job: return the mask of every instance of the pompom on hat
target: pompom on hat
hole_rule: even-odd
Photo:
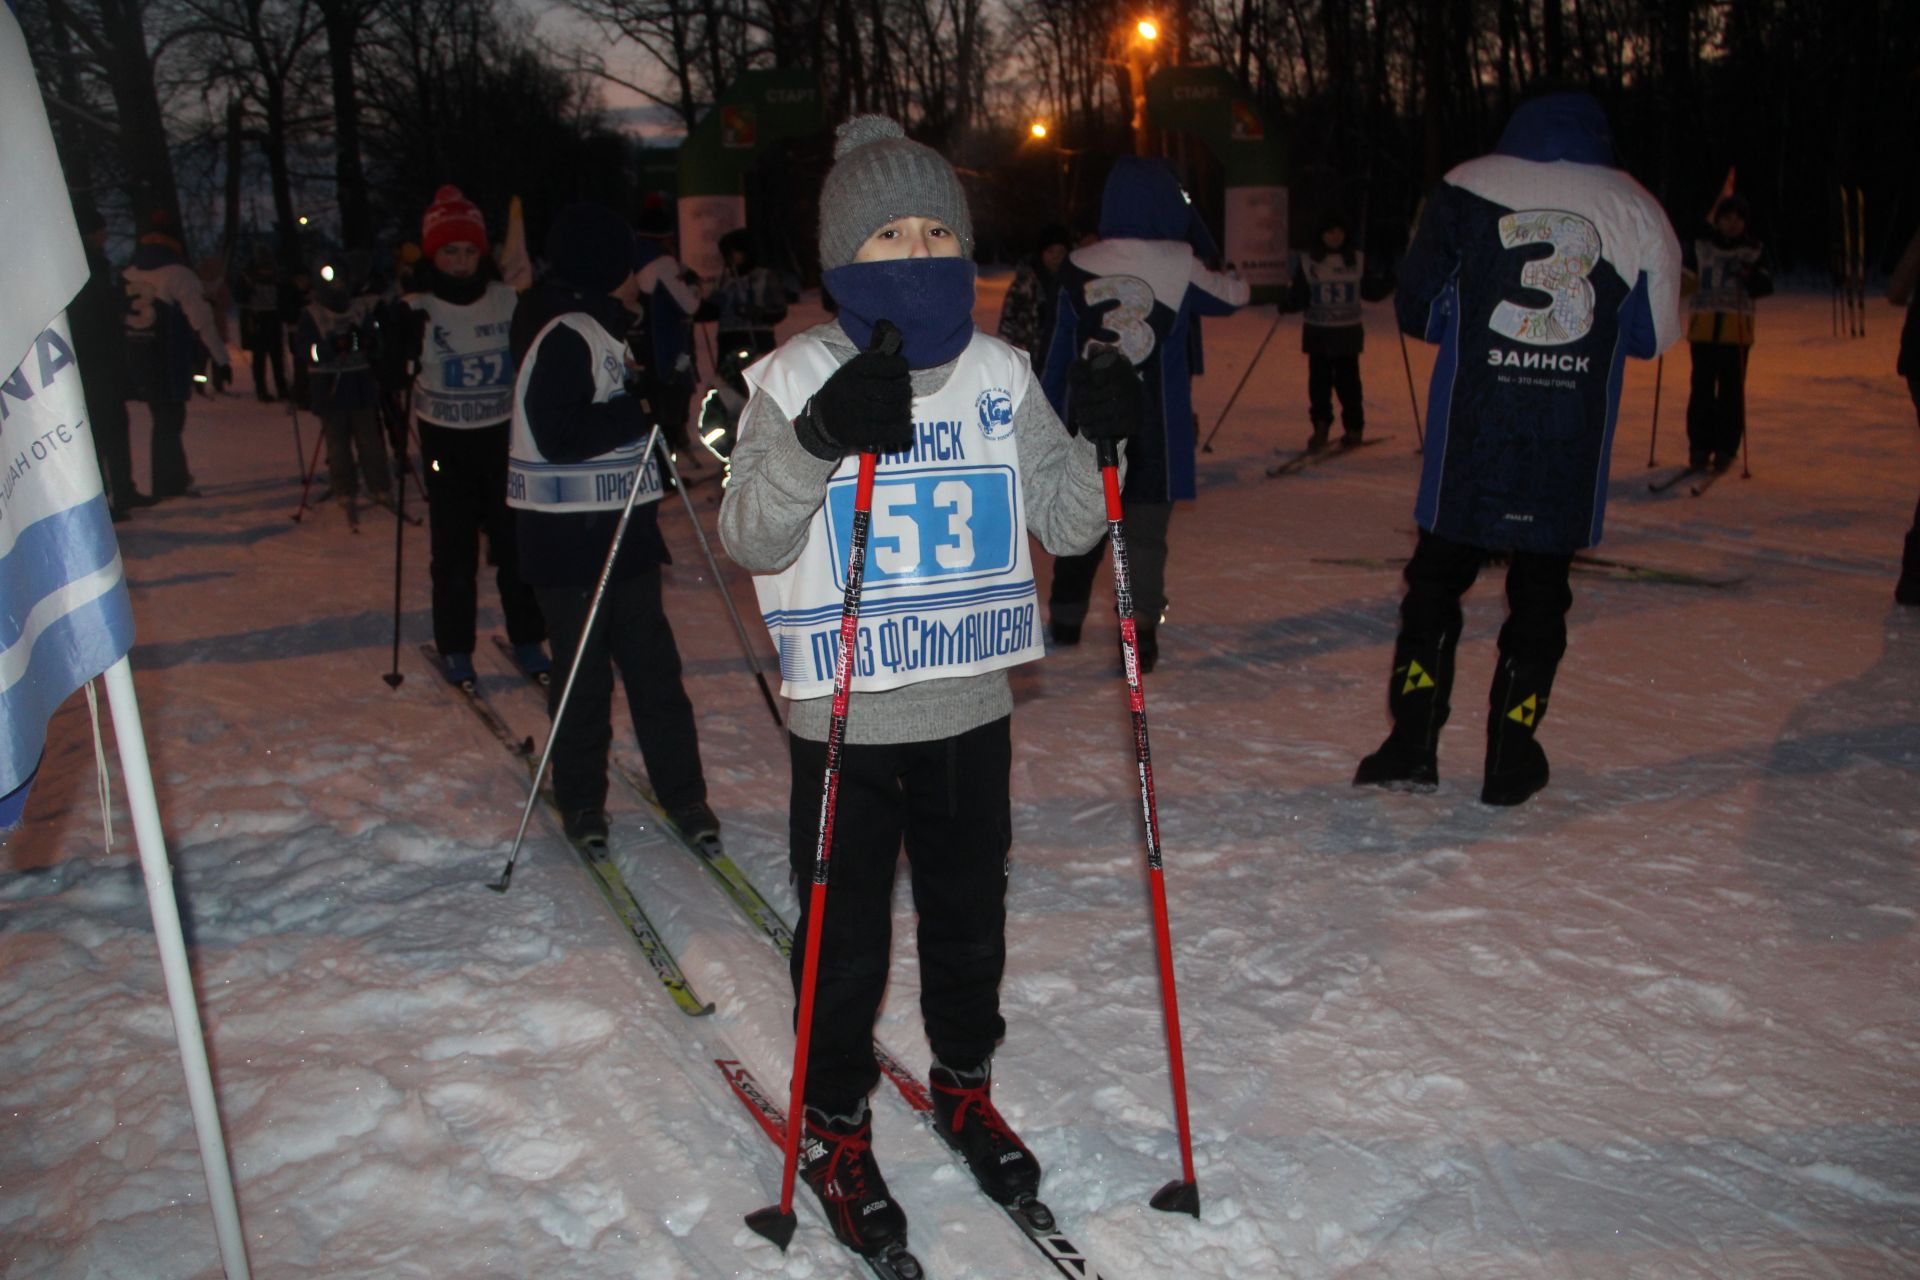
[[[908,139],[898,122],[879,114],[848,118],[836,131],[835,163],[824,181],[819,203],[819,252],[823,271],[850,264],[862,244],[877,230],[898,218],[913,216],[938,219],[958,235],[964,256],[971,258],[975,247],[974,232],[964,190],[950,163],[934,149]]]
[[[449,184],[439,188],[422,221],[421,251],[428,259],[447,244],[459,242],[472,243],[484,253],[488,246],[485,224],[479,208],[465,196],[457,186]]]

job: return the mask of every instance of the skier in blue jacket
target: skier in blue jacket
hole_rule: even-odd
[[[1499,661],[1491,688],[1482,801],[1516,805],[1548,783],[1548,763],[1535,737],[1565,645],[1571,557],[1600,539],[1610,450],[1626,356],[1652,359],[1680,337],[1680,245],[1659,204],[1615,163],[1609,125],[1597,101],[1583,93],[1551,93],[1522,104],[1492,154],[1456,166],[1429,200],[1400,273],[1397,317],[1404,332],[1441,345],[1430,388],[1430,417],[1416,512],[1419,540],[1410,563],[1387,697],[1394,727],[1382,747],[1361,762],[1354,783],[1424,791],[1437,787],[1437,736],[1448,716],[1455,650],[1462,624],[1460,601],[1489,553],[1507,557],[1508,618],[1498,637]]]
[[[1042,367],[1041,384],[1058,414],[1067,418],[1070,371],[1091,343],[1113,345],[1131,362],[1147,386],[1147,416],[1141,433],[1127,441],[1124,528],[1129,547],[1141,670],[1152,671],[1158,659],[1157,627],[1166,607],[1167,533],[1175,501],[1195,498],[1196,427],[1191,398],[1190,341],[1197,316],[1230,314],[1248,301],[1251,289],[1236,276],[1208,270],[1190,245],[1197,217],[1172,171],[1164,162],[1129,156],[1116,161],[1103,190],[1098,242],[1073,251],[1059,273],[1058,304]],[[1048,605],[1051,636],[1056,645],[1077,645],[1088,608],[1092,579],[1104,556],[1104,543],[1081,555],[1056,558]]]

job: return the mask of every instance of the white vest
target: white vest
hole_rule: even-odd
[[[508,334],[518,297],[511,287],[494,280],[473,304],[454,304],[431,293],[411,294],[406,300],[413,309],[426,313],[427,323],[419,371],[415,380],[413,406],[421,421],[441,427],[464,428],[496,424],[512,417],[514,381]]]
[[[904,453],[883,455],[877,465],[852,688],[869,692],[1006,668],[1044,656],[1012,421],[1031,377],[1027,358],[1004,342],[976,331],[943,389],[912,401],[917,444]],[[859,459],[848,456],[836,469],[798,560],[778,574],[755,576],[756,595],[780,657],[783,696],[801,700],[830,694],[842,611]],[[788,419],[794,418],[839,365],[823,340],[802,333],[744,372],[753,392],[771,397]]]
[[[1359,325],[1364,320],[1359,289],[1363,271],[1363,256],[1356,250],[1350,264],[1343,253],[1333,252],[1318,260],[1311,255],[1302,256],[1303,269],[1309,288],[1309,302],[1303,322],[1319,327],[1341,327]]]
[[[529,376],[538,363],[543,340],[559,326],[570,327],[586,341],[594,366],[594,404],[625,396],[625,347],[590,315],[571,311],[549,320],[531,343],[515,384],[507,492],[508,506],[554,513],[618,510],[624,506],[647,437],[579,463],[552,463],[541,454],[527,419],[524,400]],[[663,489],[657,454],[647,457],[636,505],[660,501]]]
[[[1702,237],[1694,242],[1699,285],[1691,300],[1691,308],[1695,313],[1714,312],[1748,315],[1755,314],[1755,303],[1744,282],[1743,272],[1760,259],[1760,248],[1750,243],[1723,248],[1711,239]]]

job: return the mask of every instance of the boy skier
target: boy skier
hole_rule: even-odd
[[[923,1015],[935,1060],[931,1074],[938,1123],[989,1194],[1007,1204],[1036,1192],[1041,1167],[991,1103],[991,1056],[1005,1029],[999,1009],[1010,845],[1011,691],[1006,669],[1042,656],[1028,531],[1057,553],[1081,552],[1101,536],[1105,510],[1092,437],[1121,439],[1138,425],[1140,388],[1124,361],[1073,372],[1075,441],[1049,407],[1022,353],[974,328],[973,230],[964,193],[949,163],[882,116],[861,116],[842,124],[820,200],[820,257],[839,317],[796,336],[746,372],[752,390],[719,519],[725,548],[756,576],[756,589],[782,659],[783,692],[790,701],[790,863],[801,884],[811,881],[831,717],[829,702],[857,453],[881,454],[850,712],[847,716],[805,1092],[803,1174],[847,1246],[871,1254],[905,1242],[907,1225],[873,1158],[867,1096],[880,1077],[870,1037],[887,979],[894,869],[904,840],[919,919]],[[898,354],[883,354],[872,339],[883,320],[904,336]],[[797,992],[806,958],[797,946],[791,960]],[[797,937],[809,930],[805,894]]]
[[[516,508],[520,577],[532,587],[552,637],[554,663],[568,671],[577,647],[586,651],[552,752],[553,788],[569,840],[587,847],[604,847],[609,835],[605,807],[614,666],[618,666],[648,777],[662,808],[690,843],[717,845],[720,825],[709,807],[692,706],[683,685],[681,660],[662,601],[662,567],[670,558],[658,527],[657,505],[663,491],[657,456],[638,467],[652,424],[646,401],[626,388],[637,369],[630,355],[638,305],[632,230],[606,206],[582,203],[564,208],[550,226],[545,248],[551,274],[522,298],[513,318],[511,338],[516,375],[507,487],[507,505]],[[591,634],[585,629],[592,598],[631,484],[642,485]],[[566,681],[554,680],[549,691],[549,713],[557,709]]]
[[[1131,559],[1140,669],[1149,673],[1158,661],[1157,627],[1166,607],[1167,534],[1174,501],[1195,498],[1196,430],[1191,400],[1189,344],[1194,316],[1231,314],[1249,299],[1250,287],[1236,277],[1210,271],[1195,254],[1187,239],[1197,216],[1171,170],[1161,161],[1124,156],[1116,162],[1104,188],[1098,242],[1073,251],[1060,272],[1060,305],[1046,344],[1042,382],[1056,410],[1065,408],[1068,374],[1089,343],[1113,343],[1142,374],[1150,409],[1140,434],[1128,442],[1124,530]],[[1053,642],[1059,645],[1078,644],[1103,548],[1097,545],[1084,555],[1056,558],[1048,608]]]
[[[1456,166],[1429,200],[1401,269],[1396,311],[1403,331],[1443,347],[1432,379],[1428,431],[1415,517],[1421,533],[1410,561],[1388,688],[1393,730],[1379,749],[1361,761],[1353,784],[1431,792],[1437,785],[1437,736],[1446,720],[1462,619],[1461,600],[1489,551],[1511,556],[1506,585],[1510,613],[1498,636],[1499,659],[1490,693],[1482,802],[1517,805],[1548,783],[1548,760],[1534,738],[1566,643],[1572,555],[1599,540],[1620,379],[1627,355],[1650,360],[1678,337],[1679,245],[1658,203],[1616,164],[1608,125],[1598,102],[1583,92],[1533,98],[1516,109],[1493,154]]]
[[[551,666],[541,645],[546,630],[533,591],[520,580],[514,518],[505,501],[513,383],[510,329],[518,295],[493,272],[482,213],[454,186],[441,186],[422,221],[422,262],[414,277],[421,291],[408,294],[416,341],[410,344],[415,365],[412,405],[418,424],[429,508],[434,639],[446,678],[455,683],[473,682],[479,537],[484,532],[515,659],[528,674],[541,675]]]
[[[1773,293],[1771,271],[1762,243],[1747,234],[1750,207],[1743,197],[1729,193],[1716,203],[1711,219],[1713,229],[1687,246],[1685,287],[1691,290],[1691,318],[1688,328],[1691,362],[1691,388],[1686,417],[1690,468],[1726,471],[1739,453],[1745,429],[1744,384],[1748,359],[1755,339],[1755,301]]]
[[[1293,281],[1281,311],[1305,311],[1300,348],[1309,360],[1308,392],[1311,433],[1307,448],[1314,452],[1326,448],[1333,419],[1333,395],[1339,395],[1343,432],[1341,447],[1359,446],[1363,438],[1365,415],[1359,363],[1365,340],[1363,301],[1380,301],[1392,292],[1391,277],[1368,272],[1364,254],[1349,244],[1346,218],[1334,213],[1322,221],[1319,248],[1297,257]]]

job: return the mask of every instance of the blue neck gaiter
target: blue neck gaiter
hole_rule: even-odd
[[[863,350],[869,345],[875,323],[884,318],[902,331],[902,352],[911,370],[933,368],[954,360],[972,339],[976,264],[965,257],[926,257],[848,264],[823,272],[823,282],[840,306],[838,320],[850,338]]]

